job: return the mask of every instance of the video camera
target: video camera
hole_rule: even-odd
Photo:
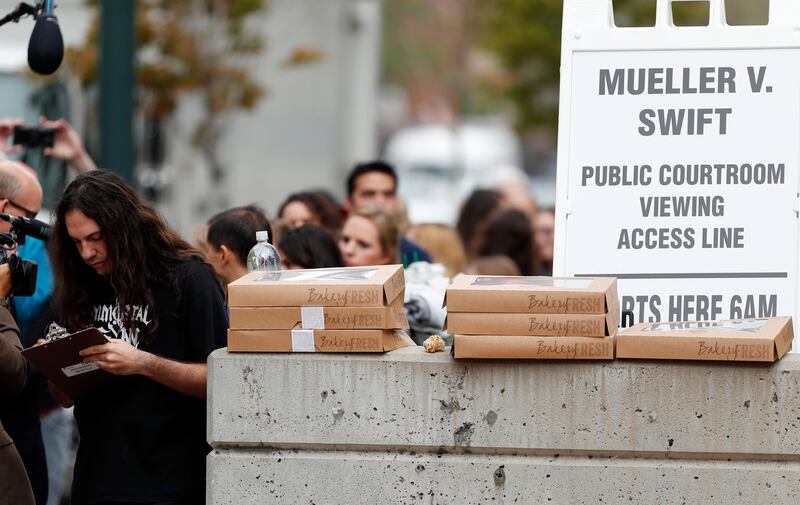
[[[30,218],[14,216],[9,214],[0,213],[0,219],[7,221],[11,224],[10,232],[0,233],[0,264],[9,263],[12,279],[12,293],[16,296],[31,296],[35,293],[38,268],[38,264],[32,261],[24,260],[15,254],[9,255],[7,251],[25,243],[26,235],[43,240],[48,240],[50,235],[50,228],[47,224]]]

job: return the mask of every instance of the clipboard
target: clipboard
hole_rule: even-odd
[[[80,351],[91,346],[104,344],[109,341],[99,330],[91,327],[49,342],[22,350],[22,355],[61,391],[74,400],[86,394],[94,391],[114,380],[114,375],[101,369],[94,363],[84,363]]]

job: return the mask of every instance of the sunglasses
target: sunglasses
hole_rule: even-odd
[[[38,215],[38,211],[33,211],[17,203],[10,199],[9,198],[8,203],[14,207],[22,211],[24,216],[30,219],[34,219]]]

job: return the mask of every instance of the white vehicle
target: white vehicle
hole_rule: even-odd
[[[429,125],[405,128],[394,134],[386,144],[383,157],[397,168],[399,180],[399,194],[407,204],[409,219],[412,223],[432,222],[454,224],[457,218],[460,203],[474,188],[494,186],[503,179],[523,179],[527,184],[528,178],[519,168],[522,164],[522,149],[520,140],[508,126],[494,124],[468,123],[452,128],[441,125]]]

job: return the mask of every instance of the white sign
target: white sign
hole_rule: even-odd
[[[618,276],[622,311],[633,311],[635,322],[732,319],[798,314],[798,171],[800,167],[800,42],[799,36],[778,26],[747,27],[750,37],[718,23],[706,28],[681,29],[664,22],[652,29],[607,27],[609,18],[598,14],[606,29],[586,31],[592,17],[575,17],[579,1],[565,2],[564,56],[559,141],[556,275]],[[714,0],[711,11],[719,12],[722,3]]]

